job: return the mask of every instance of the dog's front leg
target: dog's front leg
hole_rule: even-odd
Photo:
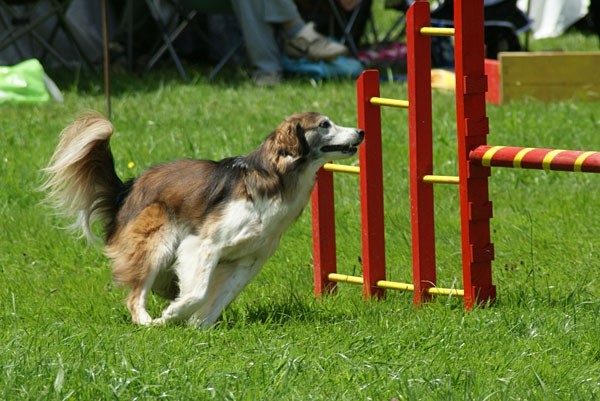
[[[190,324],[197,325],[207,329],[216,323],[223,311],[237,296],[257,274],[265,263],[267,258],[253,258],[234,266],[220,267],[215,271],[213,283],[211,285],[209,299],[201,309],[190,318]]]
[[[162,316],[158,319],[154,319],[153,324],[160,325],[172,321],[182,321],[186,320],[195,312],[200,309],[207,300],[208,297],[214,271],[218,263],[220,256],[208,242],[207,240],[203,240],[197,236],[190,236],[182,241],[177,251],[177,260],[175,266],[175,272],[177,276],[180,290],[179,296],[162,312]]]

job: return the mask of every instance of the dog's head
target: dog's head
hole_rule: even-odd
[[[291,115],[281,122],[271,134],[266,138],[258,149],[243,159],[247,170],[251,173],[247,176],[253,183],[246,188],[260,188],[254,192],[260,194],[272,194],[288,189],[296,190],[299,186],[305,188],[307,197],[312,187],[317,170],[328,161],[350,157],[355,154],[364,137],[364,132],[357,128],[350,128],[338,126],[325,116],[314,112],[306,112]],[[301,177],[304,185],[297,185]]]
[[[328,161],[346,158],[355,154],[364,137],[364,133],[361,129],[338,126],[327,117],[315,112],[295,113],[288,117],[278,126],[273,135],[279,155],[285,156],[292,160],[303,160],[309,162],[324,163]]]

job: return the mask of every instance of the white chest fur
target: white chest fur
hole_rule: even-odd
[[[280,199],[239,200],[232,201],[226,206],[218,223],[211,235],[213,244],[221,249],[223,257],[227,259],[236,259],[251,255],[257,252],[271,254],[275,249],[284,230],[298,217],[306,202],[302,199],[295,199],[285,202]]]

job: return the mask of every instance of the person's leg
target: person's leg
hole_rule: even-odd
[[[274,25],[282,25],[286,38],[284,48],[285,53],[292,57],[306,57],[319,60],[330,60],[347,53],[346,47],[330,40],[316,32],[312,23],[305,24],[301,18],[293,0],[231,0],[233,8],[241,27],[248,56],[251,62],[257,70],[254,77],[258,84],[261,77],[268,77],[265,84],[277,83],[281,75],[280,52],[274,30]]]
[[[276,14],[272,15],[267,11],[268,7],[264,0],[231,0],[232,6],[240,25],[243,34],[246,51],[251,63],[257,70],[259,74],[281,74],[280,51],[276,39],[274,29],[271,23],[266,17],[275,18]]]
[[[250,2],[261,2],[264,12],[264,20],[273,24],[284,24],[296,20],[302,22],[302,19],[296,6],[293,0],[250,0]]]

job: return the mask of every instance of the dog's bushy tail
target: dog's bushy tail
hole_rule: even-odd
[[[60,141],[51,159],[48,167],[43,170],[48,176],[41,189],[47,192],[47,198],[60,213],[78,218],[71,228],[80,229],[90,241],[98,240],[91,230],[92,221],[99,220],[103,223],[107,238],[114,231],[115,218],[119,208],[118,198],[124,189],[124,185],[115,172],[113,156],[109,146],[109,141],[113,131],[112,123],[96,112],[87,112],[62,131]]]

